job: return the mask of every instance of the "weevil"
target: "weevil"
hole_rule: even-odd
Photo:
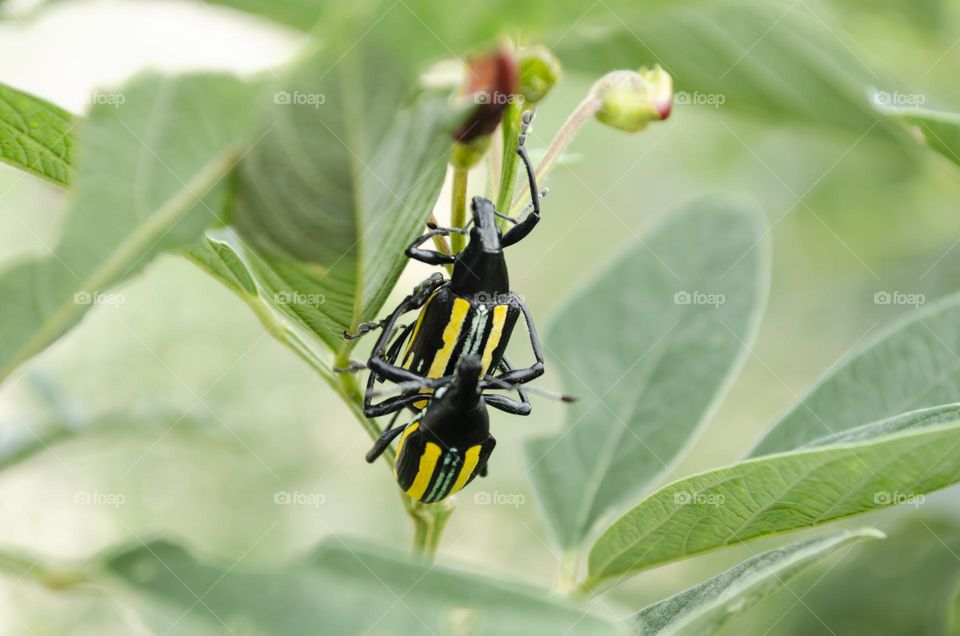
[[[399,437],[394,464],[394,475],[400,487],[412,498],[423,503],[435,503],[460,490],[478,476],[486,476],[487,462],[497,442],[489,433],[489,417],[481,391],[482,360],[476,355],[469,355],[461,359],[449,381],[425,399],[430,403],[404,426],[386,428],[365,458],[369,463],[375,461],[395,439]]]
[[[472,216],[467,228],[433,228],[417,239],[405,251],[409,258],[431,265],[453,265],[449,281],[438,272],[420,284],[384,321],[361,324],[356,334],[344,334],[351,339],[378,328],[383,329],[365,366],[370,369],[363,409],[369,418],[397,412],[405,407],[421,410],[428,402],[423,396],[450,382],[458,363],[468,356],[477,356],[480,363],[480,389],[511,387],[518,391],[519,401],[495,394],[484,394],[483,398],[488,405],[513,414],[526,415],[532,410],[527,396],[519,386],[542,375],[544,371],[542,350],[532,317],[522,298],[510,290],[508,271],[503,250],[529,235],[541,218],[540,198],[534,170],[525,147],[525,137],[531,120],[529,112],[524,114],[517,152],[525,168],[531,195],[532,211],[520,222],[499,212],[491,201],[482,197],[474,197],[471,202]],[[503,354],[520,315],[524,317],[535,361],[532,367],[513,369]],[[437,236],[448,236],[453,233],[469,234],[468,244],[462,252],[453,255],[422,248],[423,244]],[[408,384],[420,383],[419,388],[374,404],[375,383],[385,381]],[[416,322],[398,328],[399,318],[411,311],[419,311]],[[514,225],[503,233],[497,223],[499,217]]]

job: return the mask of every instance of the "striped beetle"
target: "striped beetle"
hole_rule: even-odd
[[[366,457],[368,462],[374,462],[395,439],[399,438],[394,464],[394,474],[400,487],[412,498],[423,503],[434,503],[460,490],[478,475],[485,476],[487,471],[487,461],[497,441],[490,435],[488,414],[481,392],[482,361],[475,355],[468,355],[460,361],[449,381],[430,396],[429,405],[404,426],[387,427]]]
[[[490,406],[513,414],[526,415],[532,410],[527,396],[520,385],[541,376],[544,370],[541,346],[529,311],[521,298],[510,291],[508,273],[503,250],[525,238],[540,221],[540,194],[537,188],[535,173],[525,148],[525,136],[531,119],[529,112],[524,115],[517,151],[526,169],[533,210],[520,222],[497,211],[493,203],[482,197],[473,197],[471,204],[472,218],[467,228],[433,228],[411,244],[406,251],[407,257],[431,265],[453,264],[453,271],[449,282],[438,272],[422,283],[384,321],[362,324],[355,335],[345,334],[346,338],[355,338],[378,328],[383,329],[366,365],[370,370],[364,404],[365,415],[372,417],[398,412],[405,407],[420,409],[427,407],[429,393],[449,383],[459,362],[469,356],[477,356],[480,363],[480,390],[491,388],[515,388],[521,400],[517,401],[501,395],[484,394],[483,399]],[[503,353],[521,314],[526,324],[536,362],[527,368],[513,370]],[[424,243],[437,236],[448,236],[453,233],[469,234],[469,241],[462,253],[451,255],[422,248]],[[376,381],[386,381],[417,387],[378,403],[374,403]],[[412,324],[397,328],[400,316],[419,309],[417,320]],[[498,217],[508,220],[515,225],[503,234],[497,224]],[[499,375],[490,374],[491,369],[500,371]]]

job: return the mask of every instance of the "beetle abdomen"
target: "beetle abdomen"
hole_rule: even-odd
[[[491,436],[481,444],[472,445],[465,448],[445,447],[436,441],[429,440],[419,429],[419,421],[409,425],[400,439],[394,464],[394,471],[399,485],[410,497],[424,503],[431,503],[439,501],[463,488],[476,476],[485,465],[496,442]]]

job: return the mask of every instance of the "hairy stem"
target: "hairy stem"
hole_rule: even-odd
[[[451,226],[455,228],[463,228],[466,224],[466,200],[469,168],[454,166],[453,171],[452,193],[451,204]],[[458,234],[451,234],[451,241],[452,251],[457,254],[464,249],[465,243],[465,239],[464,235]]]
[[[560,157],[582,126],[594,116],[601,106],[601,101],[591,92],[574,110],[568,117],[553,139],[545,155],[536,168],[535,172],[538,183],[542,183],[544,178],[553,166],[556,160]],[[519,196],[513,203],[510,209],[511,216],[515,216],[522,208],[524,203],[524,196]]]

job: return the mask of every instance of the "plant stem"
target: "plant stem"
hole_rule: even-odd
[[[538,183],[541,182],[585,123],[594,116],[601,106],[601,102],[592,92],[582,101],[567,118],[553,139],[545,155],[538,165],[535,171]],[[510,216],[514,216],[523,208],[523,197],[519,196],[512,204],[510,211]],[[502,209],[498,204],[498,209]]]
[[[464,167],[453,166],[453,174],[451,208],[451,226],[455,228],[463,228],[466,224],[466,203],[468,176],[469,169]],[[453,253],[459,253],[464,249],[465,243],[465,237],[460,234],[451,234],[451,244]]]
[[[512,201],[514,185],[519,158],[516,153],[522,113],[520,107],[512,101],[504,110],[501,122],[502,136],[502,160],[500,182],[500,187],[496,203],[496,210],[506,210]],[[498,225],[503,226],[504,220],[498,218]]]

